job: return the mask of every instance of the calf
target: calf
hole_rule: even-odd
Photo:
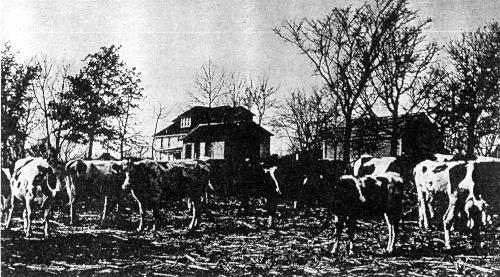
[[[73,200],[70,203],[70,224],[74,224],[78,219],[74,216],[74,201],[79,200],[84,197],[91,197],[92,200],[101,198],[102,197],[104,201],[101,219],[101,225],[105,221],[108,211],[108,201],[118,203],[120,198],[121,186],[125,179],[125,175],[123,171],[123,162],[119,161],[108,161],[86,160],[77,159],[67,163],[65,167],[67,174],[66,180]]]
[[[39,158],[26,158],[18,160],[15,164],[13,175],[11,179],[11,189],[12,195],[10,208],[6,226],[9,227],[12,213],[16,198],[25,202],[25,209],[23,214],[24,218],[24,229],[26,237],[30,237],[31,231],[32,212],[36,203],[44,209],[44,233],[45,237],[49,237],[48,223],[54,198],[60,192],[62,187],[61,183],[61,173],[54,169],[45,159]]]
[[[140,220],[137,230],[138,232],[142,231],[144,226],[145,210],[149,209],[153,210],[154,221],[153,230],[156,235],[156,228],[162,200],[180,200],[187,197],[191,203],[192,219],[188,228],[192,231],[199,223],[199,215],[198,206],[208,184],[208,179],[209,169],[206,164],[199,162],[183,163],[175,162],[161,163],[150,160],[143,160],[135,162],[127,162],[124,167],[125,177],[122,187],[123,191],[130,191],[133,197],[137,202],[139,208]]]
[[[348,254],[352,254],[354,233],[356,225],[356,220],[361,217],[378,218],[383,215],[387,223],[389,236],[386,250],[389,254],[393,252],[399,224],[402,214],[403,180],[397,173],[389,172],[377,176],[372,175],[359,178],[349,175],[343,175],[339,182],[332,182],[332,187],[330,191],[330,200],[329,207],[333,214],[337,216],[334,245],[331,252],[336,254],[345,222],[347,224],[349,241]]]

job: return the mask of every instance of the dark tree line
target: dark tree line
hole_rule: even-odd
[[[102,47],[98,52],[88,55],[83,61],[84,65],[77,73],[73,73],[71,65],[58,63],[46,57],[37,57],[24,64],[18,62],[8,43],[2,51],[2,161],[7,164],[25,156],[25,152],[27,137],[38,138],[31,150],[33,155],[42,155],[54,160],[64,160],[69,158],[72,151],[79,145],[87,145],[87,158],[92,158],[94,142],[98,141],[119,152],[123,158],[126,146],[132,144],[137,134],[133,130],[133,115],[142,96],[140,73],[134,68],[128,67],[120,57],[118,46]]]
[[[377,104],[385,107],[391,113],[391,154],[396,155],[400,129],[399,118],[401,113],[425,112],[442,129],[448,151],[465,150],[471,157],[480,145],[488,144],[499,144],[499,120],[500,95],[499,85],[500,55],[498,22],[465,34],[451,42],[443,48],[447,59],[439,62],[436,57],[441,48],[434,42],[428,41],[424,32],[430,25],[431,19],[420,19],[418,12],[410,9],[406,0],[376,0],[357,7],[335,8],[321,19],[302,19],[285,21],[281,26],[274,29],[275,33],[287,43],[295,47],[310,60],[314,68],[313,74],[319,77],[330,95],[328,104],[318,104],[314,110],[307,105],[300,105],[295,92],[291,92],[286,100],[279,121],[290,119],[290,103],[297,103],[304,113],[310,111],[310,115],[295,119],[292,125],[304,125],[303,118],[309,118],[309,125],[325,126],[326,121],[335,122],[328,132],[316,132],[317,139],[309,138],[310,134],[297,127],[288,137],[299,141],[311,141],[311,146],[318,147],[316,142],[331,138],[334,130],[343,130],[340,139],[335,133],[332,137],[343,143],[343,159],[349,161],[353,150],[360,146],[352,145],[353,118],[362,119],[374,115],[373,108]],[[324,110],[327,115],[328,108],[336,110],[341,118],[324,117],[324,122],[319,122],[315,119],[316,110]],[[448,67],[438,66],[438,62],[451,65]],[[310,97],[316,97],[314,92]]]

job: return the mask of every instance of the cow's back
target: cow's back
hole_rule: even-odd
[[[494,161],[490,161],[486,162],[474,162],[474,168],[472,174],[472,180],[474,184],[474,194],[480,194],[483,199],[493,208],[495,209],[497,213],[500,213],[500,162]]]

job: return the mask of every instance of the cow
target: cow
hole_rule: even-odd
[[[436,219],[436,214],[444,216],[443,205],[447,206],[448,196],[448,188],[450,180],[449,173],[450,168],[460,164],[466,163],[462,161],[452,162],[442,162],[426,160],[416,165],[413,171],[414,181],[416,187],[419,210],[419,224],[420,228],[429,229],[429,219]]]
[[[104,224],[108,211],[108,202],[119,203],[120,199],[121,187],[125,179],[125,174],[123,170],[124,161],[111,161],[89,160],[76,159],[68,162],[65,167],[67,174],[66,182],[68,183],[68,187],[73,200],[70,204],[70,225],[76,224],[77,218],[74,214],[75,212],[74,201],[80,200],[84,197],[91,197],[93,201],[95,199],[103,198],[103,208],[101,216],[101,224]]]
[[[487,208],[492,205],[497,212],[500,211],[499,205],[500,189],[500,162],[492,160],[479,158],[473,161],[461,161],[443,162],[425,161],[417,165],[414,170],[415,182],[417,188],[419,203],[419,225],[424,228],[428,228],[427,212],[431,217],[436,213],[434,202],[446,204],[446,210],[443,216],[443,225],[446,249],[451,249],[450,234],[451,227],[458,222],[463,225],[466,221],[472,232],[473,242],[476,243],[480,241],[480,227],[485,224],[488,218]]]
[[[324,192],[329,190],[330,183],[324,180],[340,180],[340,177],[347,173],[347,165],[344,161],[336,160],[318,160],[313,163],[302,165],[304,177],[300,185],[299,194],[295,195],[295,199],[298,201],[311,206],[324,206],[324,203],[328,202],[327,196]]]
[[[265,164],[262,160],[254,159],[246,159],[242,161],[236,161],[207,160],[206,162],[210,167],[209,181],[215,194],[222,197],[236,197],[241,200],[243,206],[244,212],[248,212],[250,197],[263,197],[267,200],[268,226],[272,227],[274,223],[274,218],[277,208],[278,199],[282,192],[276,177],[277,166]]]
[[[27,238],[31,236],[31,229],[32,213],[36,203],[44,210],[44,236],[48,238],[49,234],[48,224],[54,199],[63,189],[62,183],[63,173],[53,167],[43,158],[34,158],[30,157],[16,161],[13,173],[11,179],[11,191],[12,195],[9,209],[9,213],[5,227],[9,229],[12,212],[15,206],[15,198],[25,202],[25,207],[23,215],[24,219],[24,231]]]
[[[403,178],[397,173],[391,172],[388,172],[377,175],[369,175],[362,177],[357,177],[350,175],[344,175],[338,180],[330,180],[330,190],[326,192],[330,198],[328,205],[330,210],[337,218],[334,235],[334,244],[332,248],[332,253],[337,253],[343,229],[345,223],[348,229],[348,239],[349,237],[348,252],[349,255],[353,253],[353,241],[356,224],[357,219],[362,217],[373,218],[379,218],[383,216],[387,223],[389,236],[386,250],[389,254],[393,252],[399,225],[402,217]]]
[[[139,161],[129,161],[124,165],[125,179],[121,188],[126,192],[130,192],[138,205],[140,216],[140,221],[137,230],[140,233],[144,228],[145,210],[153,210],[154,222],[152,229],[156,236],[156,230],[161,202],[167,200],[180,200],[187,197],[191,203],[192,218],[190,223],[188,229],[192,230],[199,225],[199,204],[202,197],[208,184],[209,168],[205,163],[196,161],[190,162],[158,162],[146,159]]]
[[[1,221],[3,225],[5,215],[5,211],[7,211],[10,209],[11,197],[12,196],[10,184],[11,176],[10,170],[7,168],[2,168],[1,171],[1,197],[0,201],[1,209]]]

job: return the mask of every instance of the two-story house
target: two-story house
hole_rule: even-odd
[[[171,125],[155,134],[154,139],[155,159],[160,160],[195,159],[218,159],[235,160],[247,158],[255,158],[268,156],[270,152],[270,141],[271,133],[253,121],[254,114],[242,107],[237,107],[223,106],[210,108],[199,106],[195,106],[174,119]]]

